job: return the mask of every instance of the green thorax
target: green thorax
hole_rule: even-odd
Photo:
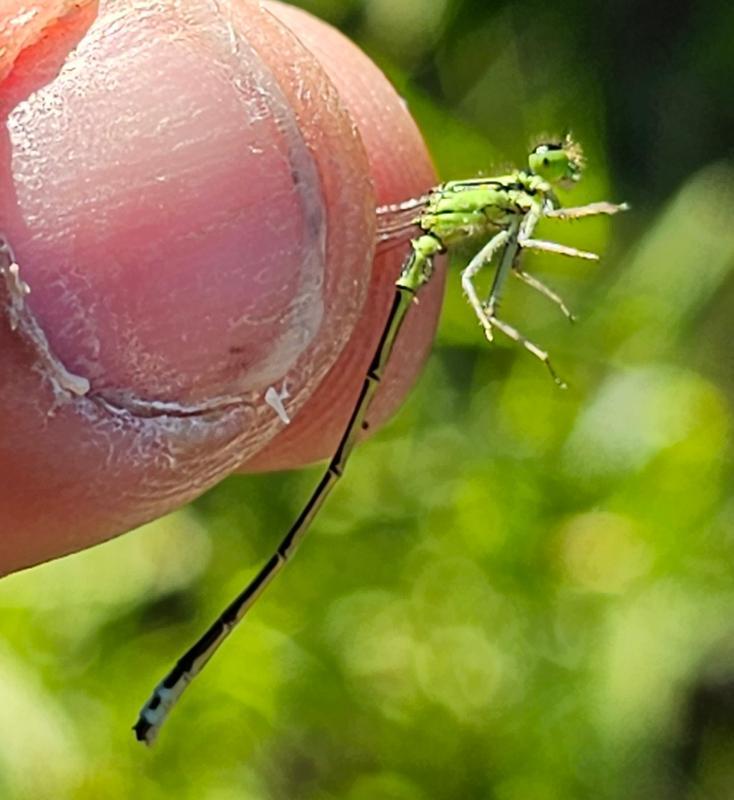
[[[468,181],[454,181],[443,184],[434,191],[417,222],[422,229],[438,238],[446,248],[470,237],[485,235],[498,228],[505,228],[520,215],[527,213],[531,206],[549,199],[555,204],[550,185],[535,175],[521,170],[504,176]]]

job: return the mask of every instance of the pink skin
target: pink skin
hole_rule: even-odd
[[[6,124],[0,132],[0,230],[11,242],[31,294],[24,298],[0,282],[0,520],[0,574],[95,544],[183,504],[247,461],[247,469],[291,468],[328,455],[349,412],[386,309],[401,252],[378,256],[370,276],[375,229],[374,204],[420,194],[435,180],[419,135],[390,86],[358,50],[331,29],[292,9],[273,6],[273,15],[249,0],[216,4],[194,0],[147,13],[120,0],[92,3],[5,1],[0,28],[0,108]],[[372,421],[380,422],[394,410],[420,368],[434,329],[441,289],[439,280],[421,304],[400,343],[399,366],[385,386]],[[286,379],[289,391],[288,411],[295,421],[287,429],[263,398],[268,387],[280,388]],[[11,331],[9,303],[19,324]]]

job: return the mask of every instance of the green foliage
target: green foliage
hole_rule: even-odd
[[[730,798],[734,781],[734,534],[731,321],[734,256],[734,167],[721,159],[728,109],[711,111],[658,130],[664,159],[642,133],[671,118],[656,86],[684,93],[701,65],[714,97],[731,48],[702,49],[707,30],[716,44],[730,12],[724,6],[705,21],[690,11],[686,47],[670,19],[657,30],[672,54],[653,74],[640,72],[624,113],[614,63],[646,61],[619,36],[601,46],[589,30],[603,23],[610,38],[621,28],[612,10],[579,3],[354,0],[350,3],[310,0],[308,8],[338,22],[388,70],[418,118],[444,177],[464,177],[510,160],[522,165],[528,138],[537,131],[571,128],[586,145],[590,167],[572,202],[628,200],[634,210],[624,218],[568,224],[543,221],[540,235],[607,254],[600,268],[534,255],[525,264],[560,290],[582,319],[573,329],[550,304],[518,284],[509,290],[502,314],[551,351],[571,389],[561,393],[534,358],[500,340],[489,348],[452,280],[436,348],[418,387],[394,423],[359,451],[303,551],[185,697],[152,752],[137,746],[129,729],[140,705],[170,662],[252,575],[306,499],[319,471],[230,479],[186,511],[93,550],[0,582],[3,640],[0,644],[0,796],[14,800],[205,798],[209,800],[568,800],[572,798]],[[702,133],[692,151],[690,124]]]

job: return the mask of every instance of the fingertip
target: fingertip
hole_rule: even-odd
[[[83,397],[56,397],[37,346],[23,331],[11,331],[3,314],[0,356],[0,464],[14,472],[0,483],[4,535],[0,548],[0,573],[91,545],[181,505],[231,471],[242,458],[260,448],[281,423],[265,401],[267,387],[288,377],[290,392],[302,402],[331,366],[350,335],[367,292],[366,278],[374,235],[374,198],[364,149],[322,69],[296,39],[254,2],[237,3],[234,18],[212,3],[189,0],[184,4],[139,3],[122,14],[118,3],[102,2],[93,24],[74,51],[67,50],[40,83],[33,55],[15,62],[13,87],[34,87],[20,107],[11,102],[0,148],[0,227],[16,249],[23,279],[33,288],[27,306],[59,364],[91,384]],[[327,224],[332,214],[349,224]]]
[[[206,489],[267,443],[284,423],[266,401],[269,388],[287,386],[293,421],[256,468],[295,467],[329,454],[341,432],[383,324],[402,256],[398,250],[378,254],[370,271],[375,242],[375,205],[420,194],[436,180],[420,136],[401,100],[374,65],[338,32],[294,9],[240,0],[223,15],[220,6],[199,0],[167,5],[152,1],[120,15],[119,3],[103,0],[80,10],[82,27],[53,26],[59,38],[39,39],[18,58],[1,96],[8,118],[0,140],[0,227],[16,249],[22,277],[31,287],[25,327],[13,330],[0,318],[0,465],[4,465],[0,494],[4,535],[0,545],[0,573],[86,547],[177,507]],[[439,273],[404,330],[369,422],[371,429],[396,407],[419,370],[432,336],[443,284]],[[90,390],[77,395],[52,380],[65,371]]]

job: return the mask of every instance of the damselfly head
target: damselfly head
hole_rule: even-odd
[[[528,163],[531,171],[551,184],[557,184],[567,189],[579,180],[585,166],[585,161],[580,144],[574,140],[569,133],[561,140],[552,140],[542,141],[535,146],[530,155]]]

